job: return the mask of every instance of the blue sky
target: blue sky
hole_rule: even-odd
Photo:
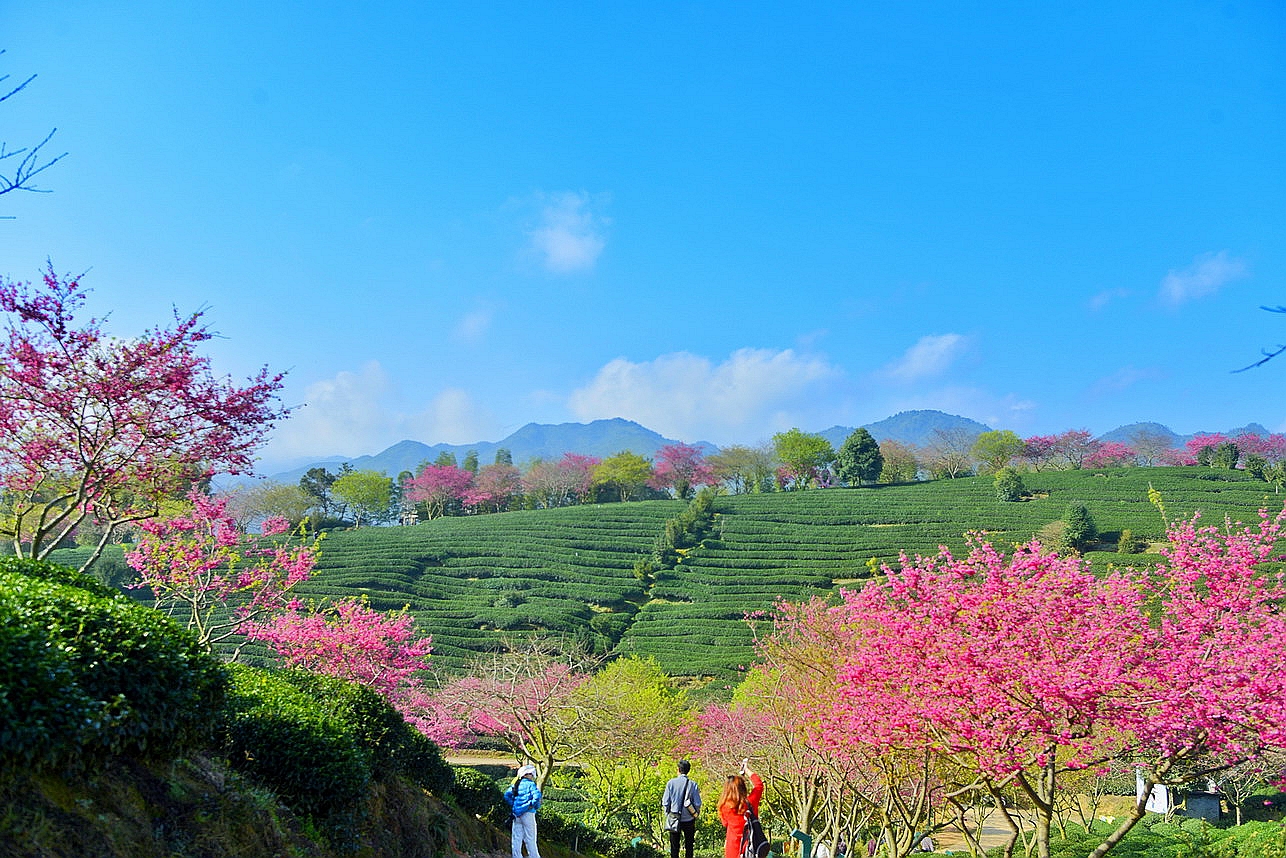
[[[1231,374],[1286,338],[1286,319],[1258,308],[1286,303],[1286,14],[1280,1],[1149,3],[218,3],[59,2],[0,6],[0,74],[37,80],[0,107],[0,138],[13,149],[58,128],[52,147],[70,154],[39,182],[54,193],[0,196],[0,274],[32,280],[48,257],[60,271],[87,271],[94,309],[122,336],[202,307],[220,337],[209,350],[218,370],[243,378],[264,365],[289,372],[284,402],[297,408],[264,452],[268,469],[298,457],[374,453],[405,437],[432,443],[497,440],[525,424],[627,417],[680,440],[758,443],[781,429],[861,425],[910,408],[938,408],[1026,435],[1154,420],[1183,433],[1259,423],[1286,430],[1286,358],[1249,373]]]

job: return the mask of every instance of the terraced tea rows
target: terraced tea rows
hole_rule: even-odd
[[[1279,508],[1286,495],[1275,496],[1268,485],[1239,473],[1202,468],[1158,469],[1025,473],[1030,499],[1016,504],[998,501],[990,477],[904,485],[717,498],[714,533],[649,585],[634,576],[634,562],[650,553],[667,520],[686,508],[676,501],[597,505],[437,520],[410,527],[370,528],[331,534],[324,542],[317,576],[301,589],[309,597],[366,595],[377,609],[411,608],[423,632],[434,636],[434,663],[443,670],[458,670],[475,654],[497,648],[503,636],[539,629],[577,638],[597,649],[653,655],[671,676],[728,677],[752,659],[752,640],[745,614],[770,608],[778,598],[802,599],[867,577],[870,561],[896,563],[899,551],[933,555],[941,544],[960,551],[967,531],[982,530],[990,541],[1007,544],[1026,540],[1076,502],[1086,503],[1100,531],[1110,540],[1123,528],[1154,541],[1164,533],[1160,512],[1147,500],[1149,483],[1160,491],[1171,519],[1203,510],[1205,522],[1221,523],[1225,515],[1249,522],[1260,507]],[[1088,553],[1092,564],[1155,562],[1156,555],[1123,556],[1106,549]],[[74,552],[60,552],[57,560],[79,561]]]
[[[621,651],[654,656],[670,675],[724,675],[751,660],[754,645],[745,613],[767,610],[779,599],[798,600],[867,577],[869,560],[896,565],[899,553],[933,555],[944,545],[958,553],[965,548],[965,532],[982,530],[989,541],[1008,545],[1029,540],[1043,526],[1062,517],[1069,503],[1086,503],[1101,532],[1111,537],[1126,527],[1136,534],[1158,538],[1165,532],[1160,513],[1148,500],[1149,482],[1161,491],[1171,518],[1202,510],[1206,522],[1221,522],[1224,516],[1250,521],[1259,507],[1281,505],[1264,483],[1238,473],[1205,469],[1125,469],[1099,472],[1050,472],[1023,475],[1034,497],[1020,504],[998,501],[991,479],[984,477],[897,486],[725,497],[717,499],[716,536],[685,555],[676,569],[662,577],[618,646]],[[1122,562],[1155,563],[1156,555],[1134,555],[1127,559],[1110,550],[1087,554],[1095,568]]]
[[[408,606],[425,632],[433,634],[435,663],[444,670],[458,669],[474,654],[496,648],[503,633],[542,629],[580,637],[584,642],[607,650],[614,644],[645,597],[643,585],[633,574],[634,561],[648,554],[666,519],[684,509],[682,502],[653,502],[579,507],[459,518],[444,518],[413,527],[374,528],[336,533],[325,540],[316,576],[300,589],[303,595],[314,597],[366,595],[374,608],[385,610]]]

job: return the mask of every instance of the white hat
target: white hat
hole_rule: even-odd
[[[517,775],[520,778],[528,776],[534,777],[537,772],[536,768],[529,764],[521,766],[518,770]]]

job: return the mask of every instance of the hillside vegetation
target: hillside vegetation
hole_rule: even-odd
[[[1266,483],[1236,471],[1191,467],[1030,472],[1024,475],[1028,496],[1021,502],[1000,501],[990,476],[886,486],[716,497],[713,525],[698,545],[679,551],[677,565],[640,575],[635,565],[651,558],[668,522],[686,508],[679,501],[647,501],[438,519],[417,525],[335,532],[325,541],[317,575],[300,590],[309,597],[367,596],[379,610],[409,606],[424,631],[433,635],[435,664],[444,671],[458,670],[476,653],[495,649],[503,636],[543,630],[577,638],[595,651],[651,654],[672,677],[729,677],[751,659],[752,636],[745,614],[769,609],[779,597],[793,600],[858,582],[872,573],[872,564],[896,563],[899,552],[930,554],[943,545],[958,551],[971,531],[1001,545],[1028,540],[1043,527],[1062,518],[1070,505],[1085,504],[1098,528],[1100,542],[1085,554],[1093,566],[1156,563],[1156,553],[1117,554],[1116,539],[1125,528],[1154,550],[1165,529],[1160,511],[1148,500],[1149,485],[1160,491],[1171,519],[1202,512],[1205,521],[1252,520],[1260,507],[1278,508],[1282,501]]]

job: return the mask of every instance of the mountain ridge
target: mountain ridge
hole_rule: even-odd
[[[708,441],[682,442],[666,437],[634,421],[617,417],[578,423],[542,424],[530,422],[499,441],[482,441],[465,444],[431,444],[406,438],[375,454],[356,456],[319,456],[303,465],[268,475],[275,482],[293,483],[315,466],[333,470],[345,463],[356,470],[376,470],[392,476],[415,470],[422,462],[435,460],[441,454],[450,453],[460,460],[470,451],[475,451],[481,464],[493,463],[497,450],[507,449],[517,465],[540,459],[556,459],[569,452],[603,458],[626,450],[652,458],[662,446],[690,442],[708,455],[721,449]],[[975,435],[992,429],[988,425],[966,417],[931,409],[902,411],[878,421],[862,425],[879,441],[891,440],[915,446],[927,444],[938,431]],[[1138,422],[1121,426],[1098,436],[1101,440],[1126,442],[1142,430],[1166,437],[1174,447],[1206,431],[1182,435],[1157,422]],[[836,425],[817,433],[826,438],[837,449],[856,428]],[[1270,431],[1257,422],[1221,432],[1230,436],[1249,433],[1266,434]]]

